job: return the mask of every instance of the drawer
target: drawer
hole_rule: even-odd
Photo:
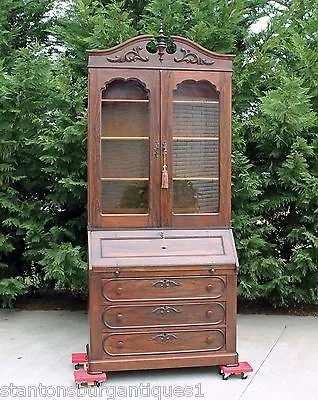
[[[103,324],[108,328],[129,328],[133,327],[138,328],[146,327],[173,326],[202,325],[213,325],[222,324],[225,319],[225,307],[223,303],[213,302],[207,303],[169,303],[161,305],[156,304],[146,305],[122,305],[110,306],[106,308],[102,315]]]
[[[105,353],[111,356],[146,355],[151,355],[169,353],[182,353],[199,352],[218,351],[225,347],[225,337],[224,330],[220,329],[212,329],[210,330],[190,330],[162,332],[156,331],[152,332],[132,333],[127,333],[123,334],[117,333],[111,334],[105,337],[103,341],[103,349]]]
[[[155,278],[124,278],[102,279],[102,296],[109,301],[138,301],[147,300],[170,299],[219,299],[225,296],[226,281],[226,277],[201,277],[194,276],[190,277],[170,277],[165,279]]]

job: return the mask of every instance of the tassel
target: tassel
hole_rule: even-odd
[[[162,176],[162,181],[161,188],[164,189],[168,189],[169,187],[169,179],[167,170],[167,166],[165,165],[163,165]]]

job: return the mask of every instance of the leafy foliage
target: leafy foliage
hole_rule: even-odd
[[[51,0],[3,0],[0,12],[0,197],[0,296],[4,306],[10,306],[15,298],[35,286],[86,288],[86,125],[87,93],[86,48],[107,48],[137,34],[146,33],[156,34],[162,21],[166,34],[183,35],[214,51],[236,54],[233,79],[233,224],[241,267],[239,278],[239,293],[242,298],[266,300],[275,305],[318,302],[318,127],[317,119],[318,95],[317,83],[318,77],[318,0],[287,0],[278,4],[267,0],[159,0],[75,0],[71,2],[55,2]],[[268,27],[255,34],[250,27],[263,16],[269,16]]]

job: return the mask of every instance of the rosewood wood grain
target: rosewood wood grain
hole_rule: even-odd
[[[102,314],[102,318],[105,328],[116,329],[129,329],[133,327],[138,328],[173,326],[184,326],[219,325],[223,323],[225,319],[225,304],[218,302],[206,302],[202,303],[186,302],[178,303],[165,301],[161,303],[130,305],[113,305],[106,307]]]
[[[167,299],[218,299],[223,298],[226,286],[226,278],[221,276],[219,277],[169,277],[165,279],[157,278],[150,279],[148,278],[123,278],[102,280],[102,294],[105,300],[119,302],[130,300],[137,301]]]
[[[138,36],[107,50],[92,50],[88,52],[89,82],[88,161],[88,230],[89,252],[89,317],[90,323],[89,370],[93,372],[186,367],[237,364],[236,339],[236,305],[238,264],[233,236],[230,227],[231,197],[231,84],[233,55],[223,55],[212,52],[185,38],[172,36],[175,47],[175,53],[167,53],[164,34],[154,38],[149,35]],[[196,206],[195,202],[173,205],[173,137],[175,131],[179,146],[191,133],[193,144],[201,135],[211,147],[208,152],[212,157],[202,175],[193,175],[200,182],[210,178],[214,188],[219,187],[219,197],[215,196],[216,188],[210,197],[212,213],[190,213]],[[174,131],[173,102],[174,91],[181,87],[178,93],[179,130]],[[109,201],[108,192],[102,190],[102,177],[104,188],[117,178],[121,189]],[[139,190],[136,204],[128,198],[123,185],[125,181]],[[193,108],[198,107],[198,96],[207,104],[192,115],[186,107],[189,102]],[[202,130],[201,112],[211,119],[208,132]],[[146,49],[150,41],[156,41],[157,52],[151,53]],[[142,152],[149,149],[149,176],[147,175],[148,161],[144,162]],[[148,182],[148,213],[144,198],[146,185],[139,182]],[[176,176],[179,181],[190,177],[184,172]],[[114,150],[107,146],[115,141],[119,143]],[[182,82],[193,82],[197,86],[188,84],[181,86]],[[148,126],[143,113],[148,113]],[[133,160],[131,169],[126,159]],[[181,116],[183,108],[188,116]],[[116,165],[117,158],[123,160]]]
[[[174,353],[180,354],[185,353],[220,351],[224,346],[225,342],[224,329],[212,329],[206,330],[184,330],[180,331],[176,330],[163,331],[114,333],[104,335],[102,340],[104,352],[109,356],[155,355],[157,354]]]

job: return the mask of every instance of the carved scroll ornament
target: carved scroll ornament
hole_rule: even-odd
[[[140,46],[138,46],[131,49],[119,56],[115,56],[114,58],[109,57],[106,59],[110,62],[119,63],[128,62],[132,62],[141,61],[145,62],[149,61],[149,57],[143,57],[140,53],[140,51],[144,49]]]
[[[211,65],[215,62],[213,61],[209,61],[207,60],[202,58],[195,53],[189,49],[180,48],[180,51],[184,54],[178,59],[176,56],[174,59],[175,62],[185,62],[190,64],[207,65]]]

